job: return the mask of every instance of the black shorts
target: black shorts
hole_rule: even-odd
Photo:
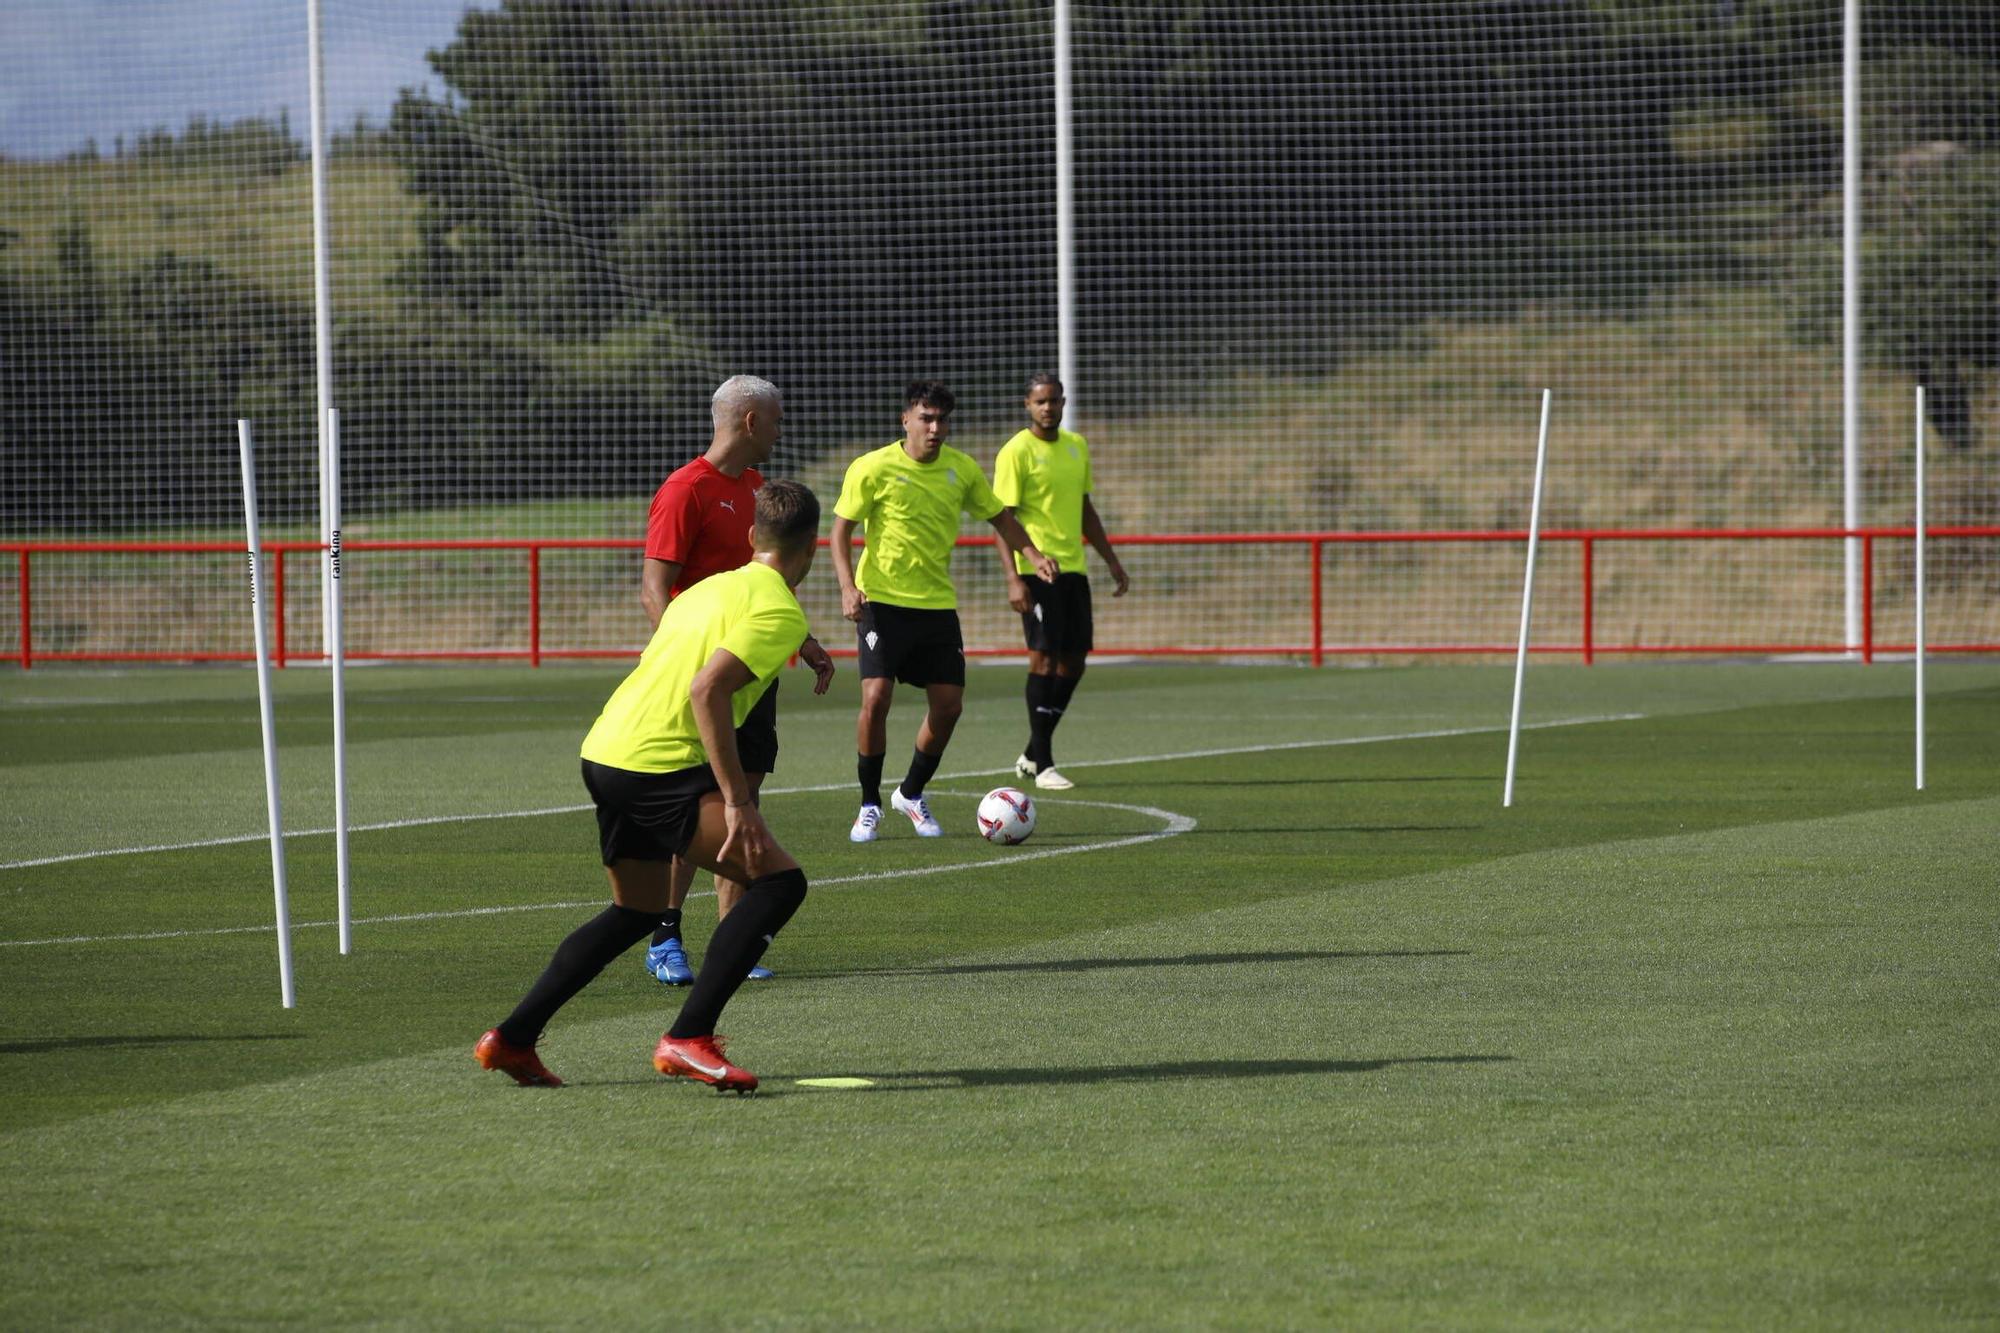
[[[964,686],[965,670],[962,634],[957,610],[909,608],[871,601],[864,604],[856,626],[861,679],[888,677],[919,687],[937,684]]]
[[[1089,578],[1081,573],[1061,573],[1052,585],[1032,576],[1024,577],[1033,604],[1022,616],[1026,645],[1030,650],[1052,656],[1074,656],[1088,653],[1094,646],[1092,604]]]
[[[603,864],[608,866],[621,859],[666,861],[686,851],[698,825],[702,795],[720,788],[708,764],[657,774],[636,772],[582,760],[582,778],[596,805]]]
[[[735,732],[740,763],[746,774],[774,772],[778,748],[776,699],[779,681],[774,680]]]

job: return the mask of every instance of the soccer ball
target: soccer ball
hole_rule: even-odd
[[[1036,811],[1032,799],[1021,790],[1002,786],[991,791],[980,801],[977,812],[977,824],[980,835],[990,842],[1001,845],[1013,845],[1025,841],[1036,828]]]

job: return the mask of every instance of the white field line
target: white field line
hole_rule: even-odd
[[[1507,730],[1504,726],[1480,726],[1215,748],[1080,762],[1066,762],[1064,766],[1075,770],[1317,748],[1327,748],[1495,733]],[[0,872],[106,857],[264,842],[268,832],[192,841],[98,850],[0,863]],[[537,817],[589,811],[589,803],[556,807],[491,813],[454,814],[352,825],[349,832],[370,832],[449,823]],[[1646,714],[1630,713],[1564,719],[1524,725],[1524,731],[1643,719]],[[813,785],[764,788],[764,795],[802,794],[844,790],[854,786],[851,781]],[[941,780],[1013,775],[1014,769],[1006,767],[938,775]],[[332,835],[333,828],[287,830],[286,839]]]
[[[29,868],[105,857],[177,851],[267,841],[268,832],[252,835],[236,835],[169,844],[156,844],[72,853],[48,857],[0,863],[0,871]],[[588,804],[484,814],[455,814],[349,826],[351,832],[376,831],[446,823],[534,817],[572,813],[593,808]],[[335,830],[329,827],[288,830],[284,835],[287,839],[331,835]]]
[[[1198,823],[1190,817],[1155,807],[1068,798],[1044,798],[1050,803],[1115,809],[1159,819],[1165,825],[1160,830],[1093,843],[1008,854],[991,859],[814,879],[812,889],[1015,866],[1023,862],[1140,845],[1192,831]],[[232,927],[10,941],[0,940],[0,948],[37,946],[137,942],[250,933],[273,933],[276,925]],[[354,919],[353,924],[365,925],[445,920],[514,913],[565,909],[576,910],[603,905],[601,900],[458,909],[424,913],[396,914]],[[294,929],[324,928],[338,924],[333,921],[293,922]],[[713,897],[713,890],[689,893],[690,898]],[[975,800],[975,793],[944,793]]]

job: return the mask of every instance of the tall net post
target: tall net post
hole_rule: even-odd
[[[1862,367],[1862,201],[1863,141],[1861,0],[1842,0],[1841,340],[1842,360],[1842,525],[1851,531],[1862,526],[1863,504],[1861,477],[1863,390]],[[1861,579],[1862,545],[1860,537],[1850,536],[1844,541],[1845,641],[1851,654],[1862,648],[1863,595]]]
[[[1074,428],[1080,419],[1076,412],[1080,387],[1077,383],[1074,178],[1074,135],[1072,74],[1071,11],[1070,0],[1054,0],[1052,55],[1054,78],[1055,205],[1057,312],[1057,373],[1063,384],[1065,397],[1065,422]]]
[[[319,517],[321,544],[330,546],[337,520],[326,477],[338,464],[331,456],[336,447],[331,427],[334,398],[333,330],[330,266],[328,155],[321,0],[306,0],[309,143],[312,183],[312,259],[316,413],[320,472]],[[335,631],[334,590],[329,583],[321,584],[322,634],[330,653]],[[347,953],[347,941],[343,932],[341,952]]]

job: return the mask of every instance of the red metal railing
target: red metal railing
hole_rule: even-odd
[[[1913,527],[1774,529],[1625,529],[1553,530],[1542,534],[1543,542],[1579,544],[1579,639],[1573,643],[1534,643],[1531,652],[1580,656],[1587,665],[1601,655],[1844,653],[1854,649],[1843,643],[1602,644],[1595,639],[1595,547],[1603,542],[1740,540],[1815,541],[1858,539],[1861,545],[1862,631],[1858,650],[1865,662],[1886,651],[1908,651],[1911,645],[1876,643],[1874,610],[1874,549],[1877,541],[1914,539]],[[1317,667],[1330,656],[1404,656],[1513,653],[1513,643],[1412,644],[1408,643],[1329,644],[1325,640],[1323,562],[1328,546],[1525,542],[1525,530],[1491,531],[1142,534],[1115,537],[1118,546],[1238,546],[1305,547],[1309,556],[1310,643],[1102,647],[1103,654],[1162,656],[1280,655],[1306,657]],[[632,649],[557,649],[543,644],[543,551],[641,549],[641,542],[628,539],[479,539],[344,542],[342,553],[491,550],[523,553],[528,613],[527,643],[519,649],[354,652],[355,660],[525,660],[537,667],[546,659],[631,657]],[[223,542],[0,542],[0,553],[12,552],[17,560],[20,668],[42,662],[249,661],[251,652],[35,651],[33,639],[33,557],[39,554],[104,555],[242,554],[242,545]],[[285,638],[287,557],[325,551],[319,542],[269,541],[262,548],[272,560],[269,588],[276,628],[271,649],[275,665],[324,656],[292,654]],[[1933,538],[2000,538],[2000,526],[1945,526],[1927,530]],[[1927,644],[1936,653],[2000,653],[2000,642]],[[960,547],[992,547],[993,537],[961,537]],[[971,648],[971,655],[1006,655],[1020,652],[1013,648]]]

